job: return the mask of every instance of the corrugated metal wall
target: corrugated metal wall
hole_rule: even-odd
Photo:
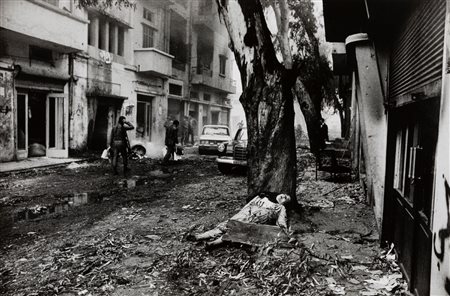
[[[442,75],[443,49],[446,2],[445,0],[427,0],[421,2],[419,7],[406,19],[403,29],[394,41],[392,50],[390,71],[389,88],[389,96],[394,99],[397,96],[407,94],[415,89],[426,85],[434,81],[441,79]]]

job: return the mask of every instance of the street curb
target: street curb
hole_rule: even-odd
[[[25,168],[21,169],[17,169],[6,171],[0,172],[0,177],[7,176],[14,174],[19,174],[29,172],[33,170],[35,171],[38,170],[45,170],[50,168],[54,168],[63,167],[68,165],[72,163],[93,162],[99,159],[100,158],[85,158],[77,160],[76,160],[69,162],[55,164],[41,165],[43,166]]]

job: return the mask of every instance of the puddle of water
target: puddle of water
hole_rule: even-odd
[[[39,205],[29,208],[23,209],[17,212],[14,218],[15,222],[24,220],[28,221],[52,214],[57,214],[62,213],[72,208],[87,204],[96,203],[102,202],[103,198],[97,193],[76,193],[70,196],[65,197],[59,202],[51,205],[47,205],[43,206]]]
[[[17,212],[13,215],[13,222],[21,221],[25,220],[25,221],[37,219],[47,215],[56,214],[62,213],[76,207],[87,204],[98,203],[102,202],[103,198],[99,193],[75,193],[75,194],[64,197],[58,202],[54,204],[50,205],[37,205],[33,207],[29,208],[22,209]],[[130,189],[140,185],[144,185],[149,183],[149,177],[134,177],[123,181],[119,183],[122,187]],[[160,171],[156,171],[156,176],[164,176],[164,174]]]

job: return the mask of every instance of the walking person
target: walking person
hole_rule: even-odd
[[[165,142],[167,149],[166,155],[165,155],[163,160],[163,164],[168,164],[169,160],[173,155],[176,151],[176,144],[178,144],[178,132],[179,122],[178,120],[174,120],[172,124],[166,129]]]
[[[117,160],[120,152],[123,162],[123,170],[125,175],[128,170],[128,154],[127,152],[129,144],[128,143],[127,131],[135,128],[130,122],[126,121],[124,116],[120,116],[117,125],[113,127],[112,132],[111,130],[110,144],[113,154],[112,163],[114,175],[118,175],[117,168],[117,164],[118,166]]]

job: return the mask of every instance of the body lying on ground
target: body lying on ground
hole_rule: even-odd
[[[266,224],[275,224],[281,228],[284,232],[288,233],[288,227],[286,210],[285,205],[290,202],[291,198],[288,194],[280,194],[276,196],[275,201],[271,201],[268,197],[258,195],[255,197],[248,203],[235,215],[228,220],[225,221],[218,224],[215,228],[200,234],[190,235],[188,239],[199,241],[200,240],[215,239],[214,241],[208,243],[208,245],[217,245],[223,242],[222,237],[227,231],[227,224],[229,220],[233,220],[247,223]]]

